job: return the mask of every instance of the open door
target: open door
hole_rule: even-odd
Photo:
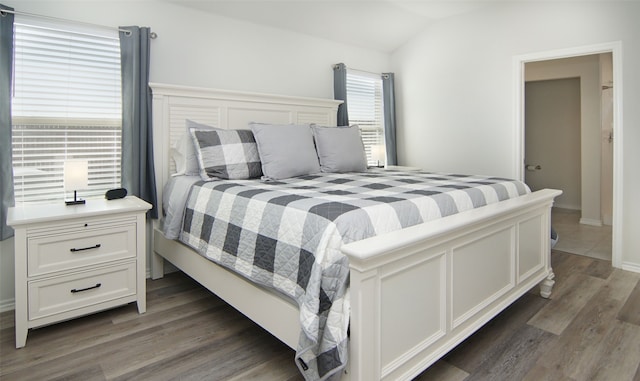
[[[525,167],[524,176],[525,182],[533,191],[545,188],[561,189],[564,193],[556,199],[554,206],[566,209],[581,210],[581,110],[580,79],[576,78],[533,81],[525,83]]]

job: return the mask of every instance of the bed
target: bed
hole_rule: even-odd
[[[555,279],[550,264],[550,208],[559,191],[546,189],[397,230],[391,231],[342,245],[339,250],[348,258],[349,297],[348,326],[348,364],[334,376],[346,380],[387,380],[412,379],[526,292],[539,284],[542,297],[549,297]],[[152,83],[155,163],[159,197],[176,168],[170,157],[171,147],[181,138],[186,119],[223,129],[243,129],[251,122],[335,125],[337,107],[340,101],[196,88]],[[163,261],[167,260],[223,299],[292,348],[297,349],[302,328],[298,304],[274,291],[249,281],[243,276],[209,260],[185,244],[165,237],[159,224],[154,230],[153,239],[152,278],[163,277]],[[305,364],[297,364],[303,373]]]

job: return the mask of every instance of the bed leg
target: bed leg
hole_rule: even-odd
[[[153,280],[163,278],[164,274],[164,258],[156,253],[154,251],[151,256],[151,277]]]
[[[544,298],[549,298],[551,294],[553,286],[554,286],[555,282],[554,277],[555,279],[555,274],[552,272],[550,272],[546,279],[543,280],[540,284],[540,295]]]

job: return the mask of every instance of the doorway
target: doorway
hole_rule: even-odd
[[[556,200],[555,206],[565,206],[555,209],[569,213],[556,218],[557,222],[575,219],[576,223],[572,229],[587,231],[583,236],[574,239],[581,242],[592,241],[600,234],[594,234],[595,225],[606,225],[609,221],[613,226],[609,228],[609,237],[605,249],[614,267],[620,267],[621,255],[618,249],[620,240],[621,222],[620,215],[621,206],[619,197],[613,197],[614,203],[611,209],[610,221],[607,220],[605,208],[601,208],[600,196],[606,193],[607,185],[600,186],[600,179],[606,176],[599,170],[607,165],[601,160],[606,146],[602,141],[606,139],[609,148],[613,153],[613,171],[609,171],[612,180],[609,188],[614,196],[621,188],[620,167],[621,161],[617,159],[622,157],[621,146],[618,142],[622,135],[621,111],[616,105],[622,94],[615,86],[616,79],[621,78],[621,64],[619,60],[620,42],[601,45],[538,53],[514,57],[514,67],[517,77],[516,88],[517,108],[516,113],[517,123],[521,128],[515,132],[519,143],[517,155],[519,164],[516,170],[522,180],[531,181],[531,176],[535,176],[537,163],[531,162],[529,157],[525,158],[526,137],[525,124],[527,116],[525,112],[526,79],[530,79],[528,68],[547,64],[555,60],[564,62],[564,73],[551,78],[537,77],[535,81],[566,79],[580,77],[581,107],[581,119],[587,119],[592,125],[585,135],[582,125],[580,139],[580,189],[578,201],[573,203],[568,198]],[[605,131],[605,123],[600,118],[601,110],[606,106],[600,103],[602,96],[601,90],[600,57],[602,53],[608,53],[613,73],[613,83],[608,85],[611,95],[611,113],[615,122],[616,139],[609,141],[610,134]],[[592,83],[585,84],[598,95],[592,99],[584,99],[585,83],[581,74],[575,75],[576,62],[593,62],[597,71]],[[560,234],[560,242],[567,244],[575,243],[569,233]],[[585,118],[584,112],[595,108],[598,112],[595,117]],[[598,251],[603,251],[602,243],[590,242],[594,247],[599,246]],[[588,153],[597,151],[597,155],[590,159]],[[580,254],[587,254],[583,248]],[[523,164],[528,164],[529,172]],[[545,187],[560,187],[549,185]],[[603,256],[599,252],[596,256]]]
[[[555,199],[553,207],[581,211],[581,111],[580,78],[567,78],[546,80],[526,81],[525,86],[525,163],[524,182],[534,191],[546,188],[562,189],[563,194]]]
[[[611,261],[611,227],[603,224],[602,209],[611,209],[611,198],[606,199],[601,190],[612,186],[603,183],[607,178],[611,181],[611,176],[604,178],[603,174],[610,174],[611,168],[605,171],[604,143],[599,142],[604,130],[601,106],[603,98],[600,84],[602,75],[601,63],[603,54],[534,62],[525,64],[525,182],[534,190],[546,188],[562,189],[564,193],[555,200],[551,222],[561,238],[554,249]]]

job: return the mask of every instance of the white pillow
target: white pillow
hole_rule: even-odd
[[[200,176],[200,172],[198,159],[190,132],[189,133],[190,128],[195,128],[203,130],[220,130],[219,128],[199,123],[186,119],[185,124],[186,127],[185,132],[170,150],[170,154],[176,165],[176,175]]]
[[[311,126],[319,159],[321,171],[330,173],[335,172],[343,173],[346,172],[365,172],[367,169],[367,161],[360,130],[357,125],[346,127],[332,127],[320,126],[312,124]]]
[[[268,180],[276,180],[312,174],[320,172],[320,167],[314,144],[313,136],[309,125],[277,125],[250,123],[257,145],[262,165],[263,179]]]

